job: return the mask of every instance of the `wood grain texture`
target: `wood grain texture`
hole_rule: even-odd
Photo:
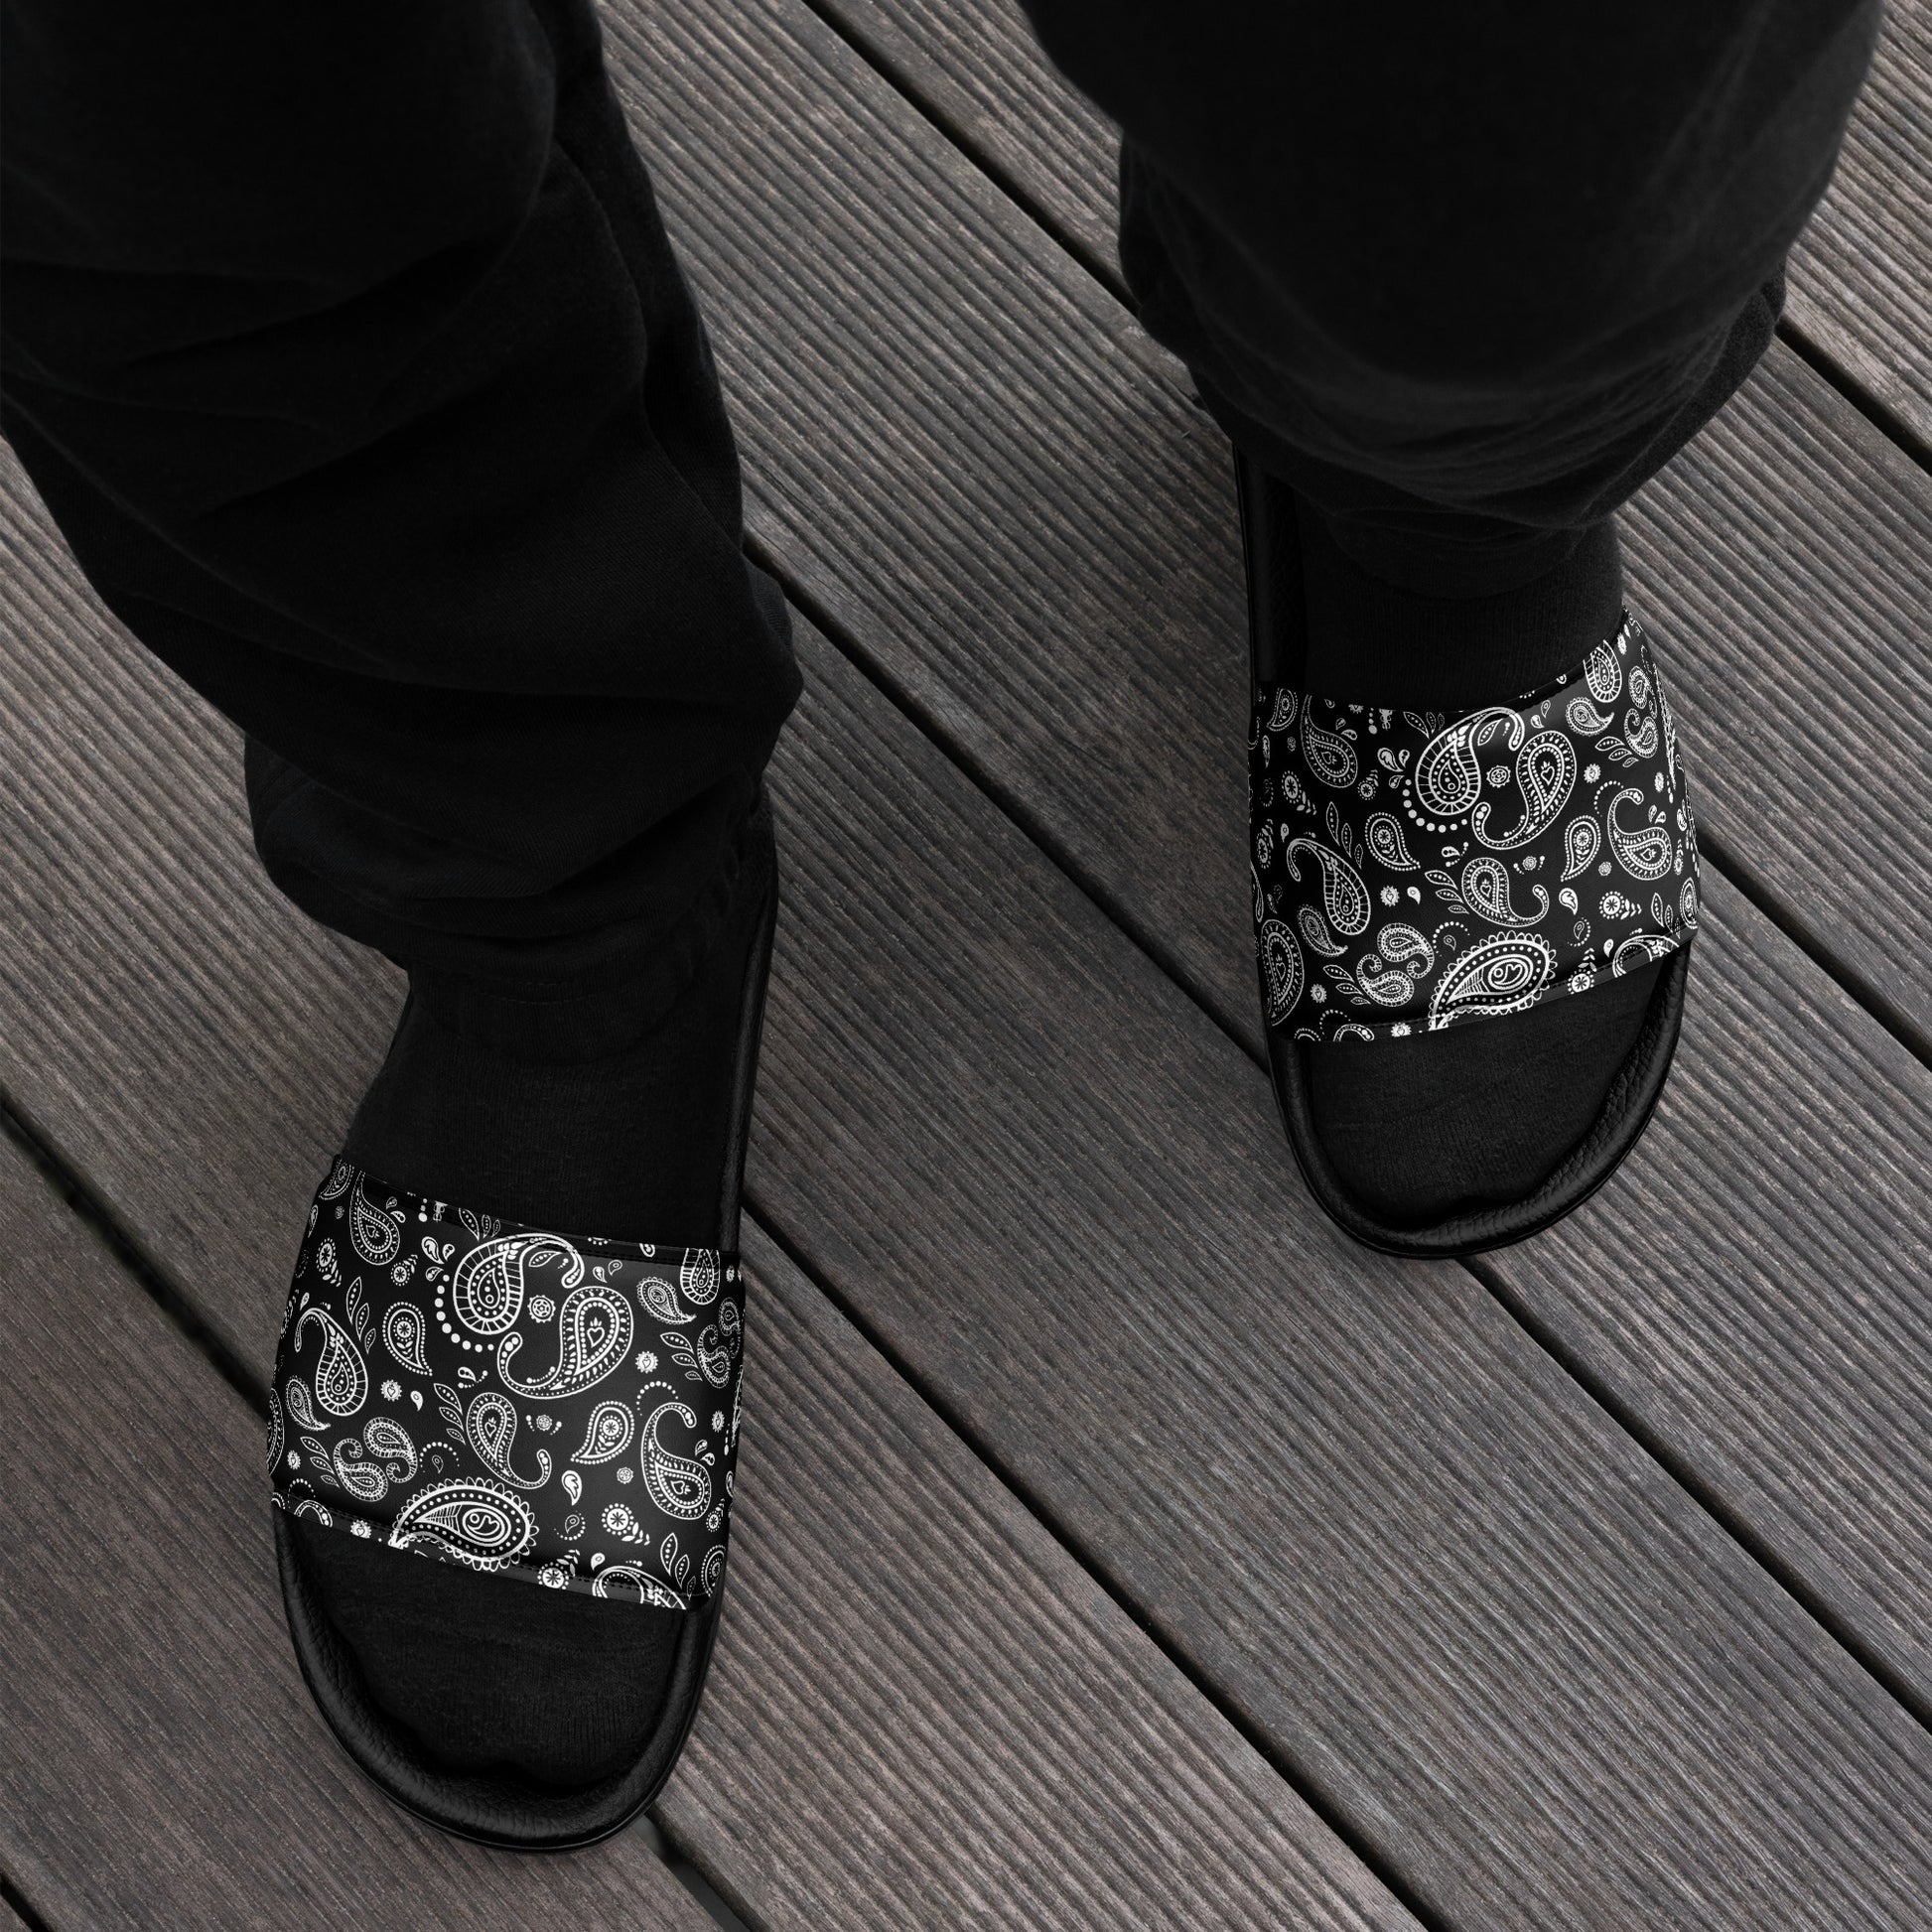
[[[744,0],[728,11],[628,5],[606,12],[614,64],[680,246],[704,287],[746,460],[753,526],[879,670],[1225,1017],[1250,1005],[1243,775],[1245,622],[1226,444],[1122,310],[797,0]],[[1628,517],[1633,600],[1660,640],[1709,829],[1812,935],[1932,1035],[1932,898],[1898,857],[1900,830],[1918,839],[1932,773],[1932,662],[1922,643],[1932,593],[1932,478],[1914,468],[1780,344],[1733,406],[1641,495]],[[1847,759],[1884,776],[1846,811]]]
[[[1886,0],[1881,37],[1830,190],[1793,253],[1787,315],[1804,335],[1913,430],[1923,444],[1932,445],[1932,7],[1924,0]]]
[[[1932,1076],[1725,888],[1710,891],[1680,1056],[1652,1129],[1610,1188],[1553,1231],[1486,1263],[1581,1362],[1830,1605],[1835,1615],[1932,1707]]]
[[[334,1744],[297,1674],[284,1629],[270,1541],[260,1423],[57,1198],[12,1143],[0,1138],[0,1357],[7,1364],[3,1480],[8,1529],[0,1544],[0,1652],[6,1659],[0,1743],[0,1860],[59,1932],[289,1927],[515,1932],[534,1923],[706,1932],[710,1922],[658,1858],[622,1841],[560,1862],[502,1858],[414,1823],[372,1789]]]
[[[733,1589],[712,1692],[661,1815],[713,1880],[760,1927],[903,1927],[908,1895],[930,1901],[933,1925],[1293,1925],[1398,1932],[1414,1923],[1265,1763],[918,1404],[768,1243],[760,1242]],[[0,873],[0,1089],[64,1152],[249,1370],[267,1381],[286,1274],[308,1200],[393,1023],[401,987],[385,961],[310,926],[267,886],[247,844],[235,738],[93,605],[4,458],[15,613],[0,655],[10,866]],[[224,1478],[254,1511],[259,1430]]]
[[[865,682],[806,630],[808,696],[775,769],[790,874],[755,1148],[755,1197],[1195,1667],[1456,1926],[1892,1927],[1932,1913],[1932,1752],[1923,1733],[1619,1433],[1461,1270],[1407,1268],[1360,1254],[1318,1220],[1292,1181],[1260,1073]],[[115,749],[143,735],[142,691],[163,676],[111,631],[89,637],[71,621],[32,640],[34,675],[93,689],[99,764],[10,765],[47,802],[17,867],[72,950],[25,964],[0,1026],[7,1085],[86,1173],[129,1176],[114,1206],[203,1307],[264,1354],[309,1176],[281,1202],[282,1144],[326,1143],[352,1098],[353,1054],[324,1067],[278,1021],[289,1010],[319,1036],[353,1035],[388,1003],[379,976],[348,992],[324,975],[250,993],[279,913],[220,948],[189,945],[133,976],[118,967],[119,933],[150,926],[142,900],[200,889],[245,928],[272,902],[244,853],[213,725],[138,820]],[[232,1134],[200,1146],[185,1182],[170,1119],[219,1114],[222,1063],[209,1044],[228,1030],[297,1116],[284,1127],[240,1092]],[[166,1239],[169,1196],[249,1197],[250,1209]],[[99,825],[110,862],[72,870]]]
[[[665,1824],[732,1876],[740,1910],[765,1928],[1088,1927],[1414,1928],[1415,1922],[1329,1833],[766,1239],[755,1228],[746,1246],[753,1282],[744,1481],[734,1538],[732,1601],[708,1698],[686,1759],[661,1810]]]
[[[1855,111],[1832,186],[1792,255],[1787,316],[1809,341],[1932,444],[1932,7],[1924,0],[1888,0],[1872,69]],[[820,9],[938,116],[948,131],[989,162],[1086,253],[1111,266],[1116,261],[1115,134],[1111,124],[1058,74],[1039,49],[1014,0],[820,0]]]
[[[1044,55],[1015,0],[821,0],[818,10],[936,116],[949,135],[1011,183],[1066,237],[1117,277],[1117,128],[1099,109],[1065,80]]]

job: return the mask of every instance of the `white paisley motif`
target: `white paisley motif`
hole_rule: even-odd
[[[315,1370],[313,1384],[316,1401],[326,1413],[342,1419],[352,1415],[362,1407],[369,1391],[369,1379],[363,1358],[353,1339],[332,1314],[316,1305],[305,1310],[296,1323],[292,1340],[294,1348],[300,1350],[304,1333],[313,1321],[322,1332],[322,1357]]]
[[[570,1289],[582,1279],[585,1265],[574,1247],[561,1237],[540,1233],[525,1233],[483,1240],[457,1263],[450,1296],[460,1320],[474,1333],[493,1337],[511,1328],[521,1313],[525,1292],[525,1269],[527,1261],[561,1260],[565,1265],[560,1287]]]
[[[1310,769],[1321,782],[1335,789],[1347,789],[1355,783],[1358,767],[1357,754],[1347,738],[1327,731],[1316,725],[1311,711],[1306,711],[1302,723],[1302,739],[1305,757]]]
[[[1565,866],[1560,882],[1567,882],[1582,875],[1594,860],[1600,845],[1600,834],[1593,818],[1585,816],[1573,819],[1564,832]]]
[[[523,1382],[513,1374],[510,1365],[521,1348],[523,1337],[517,1333],[505,1334],[496,1353],[496,1373],[509,1391],[525,1399],[559,1400],[579,1394],[608,1377],[628,1354],[634,1327],[628,1300],[615,1288],[599,1283],[586,1283],[571,1291],[557,1312],[558,1352],[555,1364],[535,1380]]]
[[[1557,819],[1574,789],[1579,767],[1575,751],[1569,738],[1562,732],[1547,731],[1530,738],[1517,755],[1514,774],[1525,799],[1524,817],[1512,831],[1491,836],[1488,830],[1489,807],[1486,801],[1474,805],[1469,826],[1477,839],[1492,850],[1518,850],[1535,840]]]
[[[1435,967],[1435,952],[1429,940],[1417,929],[1403,922],[1392,922],[1382,927],[1376,937],[1376,951],[1361,963],[1354,977],[1364,993],[1377,1004],[1392,1007],[1401,1006],[1413,999],[1419,985]]]
[[[1590,651],[1586,660],[1584,673],[1590,695],[1598,705],[1607,706],[1615,703],[1622,686],[1622,670],[1617,654],[1608,644],[1599,644]]]
[[[1455,821],[1469,813],[1480,797],[1483,774],[1476,748],[1500,730],[1506,734],[1508,752],[1513,754],[1523,742],[1525,727],[1519,713],[1507,707],[1485,707],[1448,727],[1431,740],[1417,758],[1413,781],[1416,798],[1423,808],[1442,820]]]
[[[422,1311],[410,1304],[399,1302],[391,1305],[382,1318],[381,1331],[385,1347],[398,1363],[420,1375],[428,1375],[430,1371],[425,1355],[426,1327]]]
[[[406,1549],[419,1542],[431,1543],[445,1555],[475,1570],[497,1570],[521,1556],[535,1539],[536,1525],[529,1507],[512,1492],[477,1478],[435,1484],[413,1495],[398,1514],[388,1539],[391,1547]]]
[[[699,1250],[687,1256],[680,1268],[680,1287],[685,1297],[696,1307],[707,1307],[716,1300],[719,1284],[718,1256],[709,1251]]]
[[[518,1421],[513,1403],[495,1391],[481,1391],[472,1397],[467,1416],[467,1433],[473,1449],[493,1475],[519,1489],[532,1490],[542,1487],[549,1480],[553,1463],[548,1451],[537,1449],[538,1473],[533,1479],[518,1475],[510,1464]]]
[[[1480,856],[1469,861],[1461,874],[1460,889],[1468,907],[1490,923],[1510,927],[1523,927],[1534,925],[1548,914],[1550,901],[1547,892],[1539,885],[1531,889],[1537,903],[1534,911],[1518,914],[1511,902],[1511,882],[1509,872],[1500,861],[1492,857]]]
[[[1295,856],[1306,849],[1320,870],[1323,904],[1329,923],[1340,933],[1351,937],[1360,934],[1370,921],[1371,903],[1368,892],[1355,868],[1337,853],[1304,835],[1288,841],[1282,857],[1290,877],[1300,882],[1302,875]]]
[[[1649,823],[1632,831],[1624,831],[1616,821],[1619,808],[1627,799],[1643,804],[1643,793],[1633,787],[1623,787],[1616,792],[1605,809],[1605,825],[1610,845],[1621,865],[1634,877],[1646,883],[1660,879],[1672,869],[1673,843],[1668,826],[1659,822]]]
[[[1279,919],[1268,919],[1262,923],[1259,936],[1259,956],[1265,991],[1266,1012],[1270,1024],[1280,1024],[1292,1013],[1304,990],[1305,971],[1300,950],[1287,924]]]
[[[1391,813],[1379,811],[1369,815],[1364,828],[1364,841],[1370,855],[1387,870],[1404,872],[1420,870],[1419,862],[1415,860],[1408,850],[1399,821]]]
[[[640,1469],[653,1504],[666,1515],[685,1522],[702,1518],[711,1506],[711,1476],[703,1463],[667,1450],[657,1442],[657,1430],[665,1415],[674,1415],[689,1429],[696,1431],[697,1417],[683,1402],[673,1399],[658,1403],[643,1425],[640,1451]]]
[[[400,1231],[396,1223],[365,1199],[363,1191],[363,1176],[358,1174],[351,1191],[348,1211],[351,1242],[358,1256],[367,1264],[378,1267],[386,1266],[394,1260],[400,1249]]]
[[[634,1429],[634,1419],[628,1406],[619,1401],[608,1400],[599,1402],[588,1420],[584,1442],[571,1459],[587,1465],[605,1464],[622,1454],[631,1442]]]
[[[1495,1017],[1532,1007],[1555,976],[1558,964],[1554,949],[1539,933],[1524,932],[1493,935],[1468,949],[1446,968],[1433,992],[1427,1023],[1431,1031],[1441,1030],[1459,1020],[1477,1016]]]

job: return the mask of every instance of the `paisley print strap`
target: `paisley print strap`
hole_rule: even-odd
[[[557,1234],[407,1194],[339,1160],[314,1200],[286,1308],[271,1396],[267,1457],[276,1506],[395,1549],[601,1596],[684,1609],[717,1590],[724,1572],[739,1421],[744,1290],[735,1255]]]
[[[1250,742],[1250,816],[1258,960],[1268,1024],[1311,1040],[1383,1038],[1520,1012],[1549,999],[1582,992],[1686,945],[1698,922],[1697,848],[1672,715],[1640,624],[1626,612],[1618,629],[1573,671],[1516,702],[1448,715],[1344,704],[1271,687],[1258,695]]]

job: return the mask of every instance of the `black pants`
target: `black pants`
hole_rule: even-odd
[[[257,844],[274,881],[311,914],[406,964],[425,998],[474,1032],[600,1038],[618,1012],[642,1025],[686,980],[731,904],[747,812],[797,686],[781,598],[742,557],[739,471],[702,328],[605,76],[588,0],[425,0],[377,14],[304,4],[154,9],[123,0],[9,0],[5,49],[4,429],[99,594],[138,637],[243,729]],[[1456,597],[1507,589],[1557,565],[1723,404],[1769,340],[1784,253],[1827,181],[1876,27],[1874,0],[1635,0],[1609,15],[1516,8],[1362,12],[1232,0],[1031,0],[1047,49],[1125,127],[1122,257],[1149,328],[1183,356],[1228,432],[1322,510],[1347,553],[1386,581]]]

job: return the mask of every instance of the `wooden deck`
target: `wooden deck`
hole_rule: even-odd
[[[364,1788],[308,1704],[280,1625],[259,1463],[262,1398],[294,1232],[394,1019],[397,976],[280,902],[248,849],[235,735],[152,663],[93,603],[16,468],[1,472],[0,813],[0,1252],[6,1535],[0,1557],[0,1910],[46,1928],[709,1927],[726,1907],[752,1928],[1816,1929],[1932,1926],[1932,10],[1898,3],[1834,193],[1800,249],[1786,333],[1738,400],[1628,514],[1634,594],[1674,678],[1706,836],[1709,911],[1677,1074],[1653,1131],[1617,1180],[1558,1231],[1467,1268],[1384,1261],[1331,1232],[1293,1177],[1262,1068],[1243,867],[1244,627],[1227,457],[1178,370],[1135,330],[1111,265],[1109,141],[1035,55],[1005,0],[621,0],[607,11],[614,66],[713,325],[745,454],[755,543],[796,606],[809,688],[773,768],[788,873],[751,1172],[753,1331],[733,1592],[707,1705],[655,1825],[564,1861],[489,1856],[414,1826]]]

